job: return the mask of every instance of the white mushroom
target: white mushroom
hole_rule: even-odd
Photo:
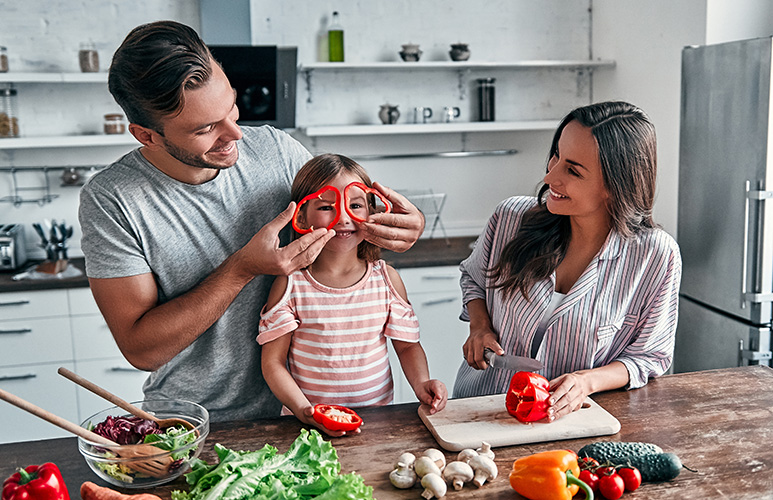
[[[441,472],[444,468],[446,463],[445,455],[439,450],[434,448],[430,448],[425,451],[423,455],[432,459],[440,470]]]
[[[415,455],[409,452],[405,452],[399,456],[397,460],[394,465],[395,468],[398,468],[400,463],[405,464],[409,468],[413,468],[414,463],[416,459]]]
[[[417,478],[415,472],[404,463],[398,463],[398,467],[389,474],[390,481],[392,485],[399,489],[407,489],[412,487],[415,483]]]
[[[468,463],[471,458],[478,455],[478,452],[471,448],[467,448],[460,451],[457,457],[457,461],[462,461],[460,462]]]
[[[441,478],[439,474],[429,473],[422,478],[421,485],[425,488],[421,495],[424,499],[440,498],[444,497],[447,491],[447,487],[445,481]]]
[[[443,476],[446,481],[452,482],[453,486],[455,490],[461,490],[465,482],[469,482],[473,479],[474,475],[473,469],[467,463],[460,461],[453,461],[446,466],[443,472]]]
[[[440,476],[441,472],[435,463],[431,458],[426,456],[422,456],[417,459],[414,464],[414,471],[418,476],[423,478],[426,474],[430,473],[434,473]]]
[[[470,460],[469,465],[474,469],[474,474],[473,483],[480,488],[486,481],[490,481],[496,478],[498,473],[498,468],[493,460],[483,455],[478,455]]]
[[[490,444],[486,442],[482,442],[481,448],[477,449],[478,454],[482,455],[487,456],[491,459],[494,460],[495,456],[494,452],[491,449]]]

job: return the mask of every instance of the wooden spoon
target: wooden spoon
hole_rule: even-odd
[[[59,367],[58,373],[63,376],[121,408],[138,417],[155,422],[163,429],[177,425],[181,425],[189,430],[196,430],[197,437],[199,434],[192,423],[184,419],[175,417],[161,419],[135,406],[103,388],[63,367]]]
[[[163,450],[150,444],[120,445],[116,443],[37,406],[0,388],[0,398],[15,406],[55,425],[92,443],[105,445],[110,447],[110,451],[116,453],[119,457],[124,459],[147,458],[147,460],[125,463],[128,467],[136,471],[153,477],[162,478],[168,475],[169,466],[173,463],[171,456]]]

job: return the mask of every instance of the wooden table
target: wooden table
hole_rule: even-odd
[[[500,477],[478,489],[471,485],[458,492],[449,490],[448,499],[521,499],[509,486],[508,475],[514,459],[541,451],[566,448],[576,450],[593,440],[641,441],[659,444],[666,451],[676,453],[694,472],[685,470],[672,482],[644,485],[634,493],[626,493],[623,499],[752,499],[773,498],[773,368],[756,366],[664,376],[635,391],[613,391],[595,395],[594,399],[620,420],[623,429],[615,436],[550,442],[494,449]],[[360,413],[366,423],[360,436],[332,439],[345,472],[356,470],[374,490],[377,499],[420,499],[421,489],[397,490],[390,485],[387,476],[395,459],[404,451],[419,452],[438,445],[417,416],[417,403],[364,409]],[[60,467],[73,500],[77,500],[80,484],[87,480],[106,485],[91,472],[78,452],[75,438],[60,439],[0,445],[0,477],[4,479],[18,467],[52,461]],[[300,425],[292,416],[273,419],[213,424],[201,458],[214,463],[213,445],[218,442],[232,449],[256,450],[269,442],[283,453],[299,433]],[[182,478],[171,484],[156,489],[152,492],[168,500],[173,489],[187,489]],[[446,451],[447,458],[456,455]]]

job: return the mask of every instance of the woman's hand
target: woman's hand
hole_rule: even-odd
[[[448,397],[447,389],[444,383],[436,379],[432,379],[422,383],[416,392],[416,395],[420,402],[429,406],[429,413],[433,414],[444,409],[446,405]]]
[[[591,394],[587,378],[582,372],[574,372],[562,375],[550,381],[550,389],[551,395],[549,399],[550,406],[548,409],[548,421],[553,421],[576,410],[580,409],[585,398]]]
[[[463,346],[463,355],[469,366],[473,368],[481,370],[486,369],[488,365],[484,357],[484,353],[485,349],[491,349],[495,354],[500,355],[504,354],[504,351],[498,342],[498,335],[494,332],[486,306],[484,299],[475,299],[470,301],[466,304],[470,320],[470,333],[468,338]]]
[[[585,399],[593,393],[616,389],[626,386],[629,382],[629,373],[625,365],[619,361],[614,361],[607,365],[587,370],[582,370],[562,375],[550,381],[550,404],[548,421],[553,421],[576,410],[580,409]]]
[[[328,429],[318,422],[313,418],[314,412],[314,406],[310,404],[299,409],[293,413],[301,422],[318,429],[322,432],[332,437],[341,437],[350,434],[356,434],[360,433],[360,427],[353,431],[335,431]]]

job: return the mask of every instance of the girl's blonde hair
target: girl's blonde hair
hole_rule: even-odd
[[[349,173],[359,178],[367,187],[372,187],[372,182],[364,168],[353,160],[345,156],[336,154],[321,154],[306,162],[296,175],[291,188],[291,199],[297,203],[305,197],[314,193],[330,182],[338,175],[343,172]],[[363,240],[358,246],[357,253],[358,258],[371,262],[378,260],[380,256],[380,248],[369,242]],[[367,197],[370,212],[375,211],[375,197],[370,193]]]

